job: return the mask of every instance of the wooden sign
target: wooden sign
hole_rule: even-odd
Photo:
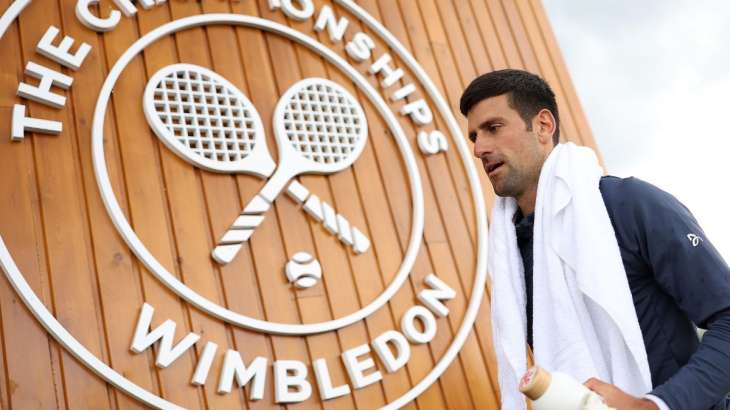
[[[463,86],[480,73],[507,66],[525,68],[544,76],[557,92],[566,134],[589,146],[592,139],[539,1],[455,0],[242,0],[238,1],[126,0],[0,0],[0,262],[5,278],[0,283],[1,350],[0,401],[1,408],[257,408],[372,408],[495,409],[499,407],[486,278],[487,210],[492,194],[463,134],[464,122],[456,108]]]

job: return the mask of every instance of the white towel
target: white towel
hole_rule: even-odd
[[[564,372],[582,383],[592,376],[613,384],[630,394],[641,397],[651,389],[651,378],[644,343],[615,235],[599,190],[599,183],[602,171],[592,150],[569,143],[556,146],[542,168],[536,199],[533,252],[533,337],[535,362],[547,370]],[[526,330],[524,269],[518,248],[513,218],[518,206],[513,198],[498,197],[494,204],[490,229],[489,254],[489,269],[492,281],[492,317],[494,344],[498,362],[502,409],[525,409],[525,401],[518,389],[518,379],[526,370]]]

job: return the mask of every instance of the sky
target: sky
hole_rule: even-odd
[[[596,1],[574,0],[543,0],[547,12],[581,102],[610,174],[623,177],[635,176],[649,182],[674,195],[692,211],[712,243],[730,264],[730,113],[730,1],[720,0],[683,1],[679,0],[614,0]]]

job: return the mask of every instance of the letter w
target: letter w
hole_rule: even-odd
[[[141,353],[161,339],[156,360],[156,365],[161,368],[165,368],[177,359],[188,349],[200,339],[200,336],[194,333],[190,333],[186,336],[177,345],[173,347],[173,342],[176,325],[173,321],[169,319],[151,332],[148,332],[151,324],[154,308],[145,302],[141,310],[134,336],[132,343],[131,350],[136,353]]]

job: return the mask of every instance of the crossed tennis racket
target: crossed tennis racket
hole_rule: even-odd
[[[279,165],[273,161],[267,147],[263,125],[257,110],[244,94],[222,76],[206,68],[189,64],[175,64],[164,67],[149,80],[144,93],[144,112],[150,126],[167,147],[187,161],[206,170],[223,173],[246,173],[268,178],[263,188],[248,203],[219,241],[211,256],[222,265],[231,262],[264,219],[273,202],[285,188],[292,199],[301,204],[306,212],[357,253],[366,252],[371,242],[361,231],[350,224],[348,220],[294,179],[298,175],[309,173],[328,174],[339,172],[352,165],[362,152],[368,137],[367,122],[362,107],[348,91],[332,81],[321,78],[309,78],[298,82],[287,90],[276,105],[273,118],[274,130],[279,152]]]

